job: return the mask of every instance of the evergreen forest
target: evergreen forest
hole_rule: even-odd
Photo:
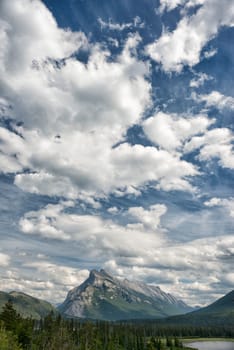
[[[0,350],[104,350],[173,350],[186,349],[181,342],[181,337],[215,337],[219,336],[234,337],[234,330],[230,327],[199,327],[172,325],[162,325],[156,321],[128,322],[112,322],[64,319],[58,314],[52,312],[43,319],[39,320],[35,320],[31,318],[24,318],[18,314],[14,308],[13,303],[9,300],[5,305],[0,315]]]

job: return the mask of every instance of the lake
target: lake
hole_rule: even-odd
[[[201,342],[197,342],[187,343],[186,345],[193,348],[200,350],[234,350],[234,342],[224,341],[199,341]]]

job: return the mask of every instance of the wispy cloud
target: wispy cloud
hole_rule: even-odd
[[[198,94],[193,94],[192,96],[195,101],[201,102],[205,102],[205,105],[208,107],[214,107],[220,110],[226,109],[230,109],[233,110],[234,108],[234,98],[230,96],[226,96],[222,94],[218,91],[212,91],[211,93],[207,94],[200,95]]]
[[[143,28],[145,25],[145,23],[141,21],[140,17],[136,16],[133,21],[133,22],[124,23],[120,24],[121,23],[115,23],[110,20],[107,22],[106,22],[101,18],[99,16],[98,21],[102,29],[107,29],[115,31],[121,31],[132,28]]]

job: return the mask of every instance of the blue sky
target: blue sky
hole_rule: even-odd
[[[115,275],[156,284],[192,305],[209,303],[234,288],[233,264],[234,250],[233,221],[234,216],[233,171],[234,166],[233,135],[234,92],[233,88],[234,58],[233,38],[234,32],[234,5],[228,0],[120,0],[78,0],[58,1],[2,0],[0,6],[0,194],[0,258],[1,290],[21,290],[30,294],[56,302],[62,301],[69,290],[84,280],[91,268],[104,268]]]

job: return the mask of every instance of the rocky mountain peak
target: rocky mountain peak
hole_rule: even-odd
[[[175,314],[184,313],[192,310],[188,306],[169,294],[162,291],[159,287],[146,284],[142,282],[123,280],[114,277],[109,273],[102,269],[100,271],[96,270],[91,270],[88,278],[79,286],[73,289],[69,292],[65,301],[60,307],[60,312],[70,317],[84,317],[111,320],[135,318],[145,318],[164,317]]]
[[[102,269],[99,271],[95,269],[94,269],[90,271],[89,278],[92,279],[101,279],[110,278],[112,279],[113,277],[109,274],[103,269]]]

